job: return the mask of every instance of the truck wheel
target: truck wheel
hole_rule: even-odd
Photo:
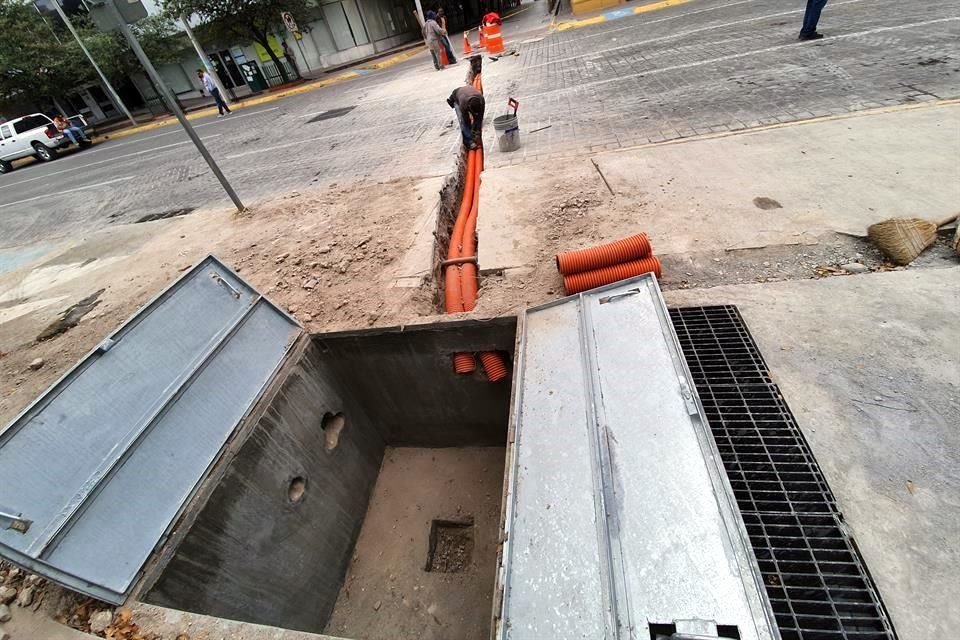
[[[9,162],[0,160],[0,174],[4,174],[9,172],[13,170],[12,164]]]
[[[42,161],[47,162],[53,160],[56,156],[56,150],[49,147],[39,142],[35,142],[33,145],[37,157]]]

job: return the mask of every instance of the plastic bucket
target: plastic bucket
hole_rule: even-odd
[[[493,122],[494,128],[496,132],[499,149],[503,152],[509,152],[517,150],[520,146],[520,138],[518,121],[518,117],[514,114],[507,114],[495,118]]]

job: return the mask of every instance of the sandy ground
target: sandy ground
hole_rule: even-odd
[[[325,633],[360,640],[482,640],[488,637],[492,603],[505,450],[499,447],[434,449],[412,448],[388,448],[347,575]],[[426,571],[431,525],[435,519],[465,523],[472,541],[456,540],[442,557],[436,555],[434,565],[458,571]]]
[[[207,211],[167,220],[118,227],[63,246],[40,261],[0,277],[0,369],[4,373],[0,395],[0,423],[6,423],[93,347],[194,263],[212,253],[239,272],[263,293],[292,312],[308,331],[329,330],[403,323],[434,313],[434,293],[431,287],[388,287],[400,274],[398,262],[424,233],[430,234],[434,228],[423,229],[423,210],[431,207],[417,180],[406,179],[294,193],[241,214],[225,211]],[[37,340],[46,328],[62,319],[79,301],[99,293],[75,326],[47,340]]]

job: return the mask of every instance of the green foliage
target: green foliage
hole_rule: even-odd
[[[308,21],[315,11],[309,0],[164,0],[165,11],[170,15],[196,15],[203,19],[205,24],[200,30],[204,41],[226,46],[253,41],[264,47],[277,66],[284,80],[288,80],[282,66],[268,45],[268,35],[277,29],[282,28],[281,12],[290,11],[298,21]]]
[[[48,96],[59,96],[83,84],[97,79],[95,71],[72,36],[55,17],[44,18],[28,3],[17,0],[0,0],[0,59],[0,103],[38,100]],[[118,32],[108,33],[99,31],[84,14],[70,18],[85,45],[106,75],[113,81],[141,70],[126,42]],[[152,16],[138,22],[132,28],[151,60],[158,65],[178,62],[189,41],[168,17]]]
[[[40,96],[58,93],[71,76],[77,73],[79,82],[86,79],[82,69],[78,72],[77,67],[83,59],[82,53],[76,44],[62,39],[59,44],[51,31],[53,25],[45,22],[32,6],[16,0],[0,0],[0,59],[0,102],[14,102],[20,100],[30,100]]]

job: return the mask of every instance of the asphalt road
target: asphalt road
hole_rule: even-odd
[[[960,97],[960,0],[905,3],[898,0],[833,0],[820,21],[826,40],[798,44],[796,35],[803,8],[802,0],[691,0],[687,3],[591,26],[548,34],[540,1],[505,25],[505,41],[521,55],[485,63],[488,123],[485,137],[490,166],[561,157],[861,110]],[[465,64],[437,73],[424,53],[396,66],[365,77],[245,109],[221,120],[213,117],[195,121],[196,129],[248,205],[277,194],[333,183],[442,175],[450,170],[459,140],[445,97],[464,80]],[[0,254],[25,251],[24,247],[180,208],[229,205],[229,201],[183,132],[174,125],[110,141],[46,164],[35,163],[0,177]],[[490,119],[501,112],[508,95],[520,98],[523,150],[509,155],[496,152]],[[330,109],[350,109],[341,116],[313,121]]]

